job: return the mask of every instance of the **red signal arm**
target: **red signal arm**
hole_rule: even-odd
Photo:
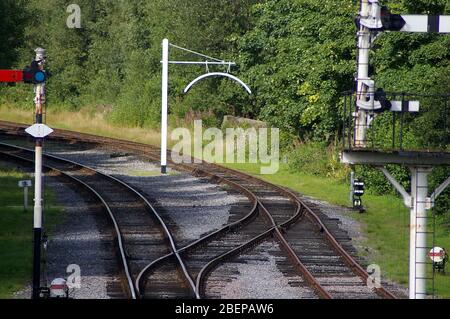
[[[0,70],[0,82],[22,82],[23,80],[24,75],[22,70]]]

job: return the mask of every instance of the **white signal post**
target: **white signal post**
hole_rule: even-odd
[[[168,39],[164,39],[162,43],[162,86],[161,130],[161,174],[167,174],[167,146],[168,124],[168,92],[169,70],[169,64],[186,65],[204,65],[208,68],[208,65],[220,65],[227,66],[230,68],[236,64],[233,62],[229,62],[218,59],[190,50],[170,43]],[[171,47],[184,51],[206,59],[206,61],[169,61],[169,48]],[[192,86],[199,81],[207,77],[216,76],[227,77],[237,82],[251,95],[251,89],[242,81],[236,77],[228,73],[216,72],[212,73],[208,71],[207,73],[197,78],[193,81],[185,88],[184,93],[187,93]]]
[[[397,154],[365,151],[361,152],[350,150],[342,151],[341,162],[352,165],[365,164],[377,166],[403,197],[405,205],[410,209],[409,289],[409,298],[414,299],[422,299],[426,297],[426,264],[429,247],[427,247],[427,211],[433,207],[435,200],[450,183],[450,177],[437,188],[432,195],[428,198],[428,176],[434,166],[441,165],[450,165],[450,157],[448,153],[443,153],[430,157],[425,154],[417,153],[414,158],[401,153]],[[354,147],[361,149],[366,147],[366,132],[370,125],[374,115],[373,111],[412,112],[419,112],[419,101],[389,101],[389,109],[383,109],[382,104],[375,99],[375,82],[369,76],[369,54],[372,42],[380,32],[388,31],[407,32],[421,32],[450,33],[450,16],[406,15],[393,15],[380,6],[378,0],[361,0],[360,5],[358,39],[358,66],[356,98],[356,112],[354,116]],[[383,166],[387,164],[400,164],[408,166],[411,172],[411,193],[409,194]]]
[[[364,148],[366,145],[366,133],[374,116],[373,111],[380,111],[382,106],[379,101],[375,101],[375,81],[369,77],[369,55],[372,43],[378,34],[382,32],[396,31],[401,32],[414,32],[423,33],[432,32],[445,34],[450,32],[450,16],[410,15],[391,15],[389,12],[385,14],[392,16],[392,21],[385,23],[382,19],[382,8],[377,0],[361,0],[360,5],[358,39],[358,67],[356,97],[357,111],[355,115],[355,137],[354,146],[358,148]],[[406,109],[402,108],[402,102],[398,101],[390,101],[392,104],[390,111],[419,112],[419,101],[409,101],[409,108]]]
[[[370,80],[369,75],[369,56],[371,45],[371,40],[372,34],[368,28],[362,24],[360,24],[360,28],[358,34],[358,66],[356,98],[357,102],[365,100],[365,96],[367,92],[365,82]],[[367,111],[360,109],[357,113],[355,132],[355,147],[363,147],[365,146],[367,122]],[[362,0],[360,8],[360,16],[363,18],[371,16],[370,11],[369,2]]]
[[[410,209],[410,227],[409,266],[409,299],[424,299],[426,296],[426,261],[428,249],[427,246],[427,210],[432,208],[431,204],[431,200],[428,196],[428,176],[431,171],[431,167],[425,165],[420,167],[414,166],[409,166],[411,174],[411,192],[409,195],[406,191],[384,167],[380,167],[380,169],[391,183],[399,192],[402,196],[404,200],[404,204]]]
[[[43,124],[43,110],[45,103],[45,83],[40,83],[34,85],[35,97],[34,101],[36,106],[36,124],[26,129],[26,132],[36,138],[35,151],[35,190],[34,207],[33,230],[34,235],[33,262],[32,297],[34,299],[38,299],[40,295],[41,249],[42,233],[42,164],[43,142],[44,137],[53,132],[53,130]],[[39,69],[44,70],[45,60],[46,56],[43,48],[38,48],[34,51],[36,52],[35,62],[39,67]]]

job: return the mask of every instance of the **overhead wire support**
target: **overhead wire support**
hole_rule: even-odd
[[[218,62],[224,62],[224,60],[219,59],[205,55],[189,49],[181,47],[171,43],[169,43],[169,46],[173,47],[180,50],[188,52],[201,57],[212,60]]]
[[[202,65],[225,65],[230,66],[228,65],[234,66],[237,64],[233,62],[225,62],[227,61],[220,62],[202,61],[168,61],[169,64],[183,64]]]
[[[235,76],[230,74],[231,66],[235,66],[236,63],[219,59],[188,49],[170,43],[166,37],[162,43],[162,58],[161,62],[162,66],[162,74],[161,81],[162,79],[161,92],[162,96],[161,103],[162,104],[161,111],[161,174],[167,174],[167,145],[168,123],[168,105],[169,101],[168,97],[169,85],[168,87],[169,75],[169,64],[190,65],[205,65],[207,73],[197,78],[188,85],[184,91],[186,94],[192,86],[200,80],[214,76],[227,77],[237,82],[251,95],[251,89],[241,80]],[[169,48],[171,47],[184,51],[205,59],[207,61],[169,61]],[[227,73],[223,72],[210,72],[208,65],[220,65],[227,66]]]

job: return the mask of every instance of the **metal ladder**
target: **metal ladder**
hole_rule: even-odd
[[[420,216],[417,213],[417,205],[424,205],[428,208],[432,207],[429,197],[425,202],[419,201],[418,202],[417,197],[413,199],[415,201],[416,217],[416,226],[420,220],[423,219],[427,220],[426,230],[417,229],[415,235],[417,244],[419,236],[425,236],[427,244],[426,246],[417,246],[415,253],[416,268],[422,266],[426,266],[425,277],[421,277],[415,276],[414,285],[416,285],[416,280],[421,279],[426,280],[426,293],[424,294],[416,291],[416,297],[429,298],[435,299],[435,269],[432,261],[428,256],[428,252],[435,247],[435,238],[436,218],[434,209],[426,209],[426,216]],[[417,249],[426,249],[426,254],[425,261],[418,261]],[[428,186],[420,185],[416,182],[415,185],[415,195],[422,189],[428,189]],[[418,181],[417,176],[420,171],[418,170],[416,174],[416,181]],[[431,268],[431,275],[427,275],[430,273],[430,266]],[[431,246],[427,243],[432,243]],[[431,224],[431,231],[430,229]]]

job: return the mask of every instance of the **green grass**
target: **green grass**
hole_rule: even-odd
[[[25,212],[23,209],[23,190],[18,187],[17,182],[22,179],[29,179],[29,177],[0,163],[0,299],[11,298],[13,293],[23,288],[25,284],[31,280],[32,250],[32,207]],[[50,190],[46,190],[46,206],[45,211],[46,225],[50,226],[55,224],[58,211],[58,207],[53,207],[52,203],[54,202],[53,196]],[[29,203],[32,203],[32,190],[29,195]],[[49,206],[54,208],[47,208]]]
[[[370,248],[366,251],[360,253],[368,258],[369,262],[380,265],[383,276],[407,286],[408,278],[409,213],[407,209],[399,198],[391,195],[380,196],[365,194],[362,200],[367,211],[363,215],[355,212],[348,215],[361,222],[366,233],[366,239],[359,244]],[[278,173],[273,175],[260,175],[259,165],[253,164],[226,164],[226,166],[246,172],[259,177],[273,183],[288,187],[302,193],[337,205],[348,206],[349,202],[348,196],[349,192],[349,187],[343,183],[327,178],[289,171],[286,165],[280,163],[280,169]],[[443,218],[437,217],[436,222],[436,245],[450,249],[450,231]],[[436,293],[442,298],[450,298],[450,265],[445,276],[437,273],[435,283]]]

